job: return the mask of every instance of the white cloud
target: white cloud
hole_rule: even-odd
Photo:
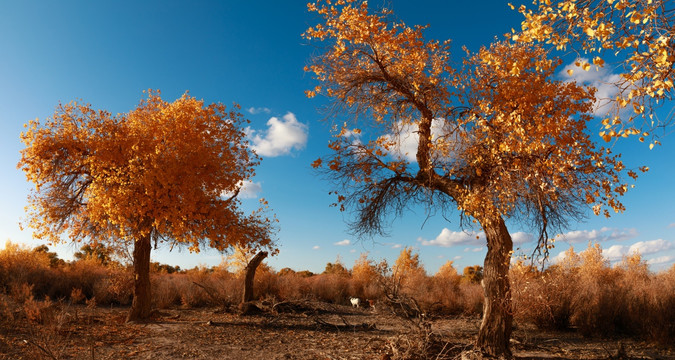
[[[604,227],[599,230],[583,230],[571,231],[565,234],[560,234],[556,236],[559,238],[570,243],[586,243],[590,241],[592,242],[615,241],[619,241],[631,239],[639,235],[635,228],[625,229],[617,229]]]
[[[640,253],[642,255],[646,255],[658,253],[672,248],[673,243],[662,239],[655,239],[657,240],[645,241],[640,241],[629,246],[623,245],[614,245],[603,251],[603,256],[611,261],[619,260],[623,257],[636,253]]]
[[[675,228],[675,223],[672,223],[668,225],[668,228]]]
[[[320,248],[320,246],[316,245],[311,248],[314,250],[319,250]]]
[[[589,62],[588,58],[579,58],[563,68],[560,75],[565,81],[575,81],[580,84],[590,85],[596,88],[596,102],[594,105],[594,114],[600,116],[606,114],[609,109],[609,100],[615,98],[618,90],[615,83],[620,80],[620,75],[611,73],[605,68],[599,68],[595,65],[591,65],[590,69],[586,71],[575,65],[575,62],[582,64]],[[568,72],[568,70],[573,70],[572,76]]]
[[[253,144],[252,148],[261,156],[266,156],[273,157],[290,154],[292,150],[300,150],[304,148],[306,144],[308,135],[308,125],[298,122],[294,114],[289,112],[280,119],[272,116],[267,123],[268,129],[265,131],[259,131],[247,128],[248,137]]]
[[[462,259],[462,256],[458,255],[454,257],[453,256],[453,260],[456,260],[454,261]]]
[[[654,258],[647,261],[648,264],[651,265],[655,265],[669,263],[675,261],[675,257],[673,256],[659,256],[661,257]]]
[[[483,245],[486,240],[484,232],[477,233],[475,232],[465,232],[461,231],[457,232],[444,228],[436,238],[432,240],[427,240],[422,238],[418,238],[418,241],[422,243],[422,245],[427,246],[433,245],[437,246],[448,247],[458,245]],[[532,234],[523,232],[516,232],[511,235],[514,244],[521,244],[533,241],[534,237]],[[479,251],[483,248],[468,248],[463,251]]]
[[[420,238],[417,240],[425,246],[433,245],[437,246],[448,247],[456,245],[479,245],[485,243],[485,236],[484,232],[477,233],[473,232],[455,232],[448,229],[444,228],[436,238],[432,240],[427,240]]]
[[[352,249],[348,252],[352,253],[356,253],[357,250],[356,249]]]
[[[242,183],[241,189],[239,195],[240,198],[257,198],[259,193],[263,190],[260,182],[254,182],[247,180]]]
[[[240,199],[248,199],[257,198],[259,193],[263,190],[260,182],[253,182],[249,180],[240,181],[237,186],[240,190],[237,196]],[[232,192],[224,192],[221,197],[228,198],[235,194]]]
[[[401,244],[395,244],[391,247],[394,249],[402,248],[404,246]]]
[[[651,254],[659,252],[670,249],[672,247],[672,243],[668,241],[661,239],[654,240],[644,242],[642,241],[631,245],[629,250],[629,254],[637,251],[644,255]]]
[[[263,113],[269,114],[271,111],[269,108],[265,107],[251,107],[247,109],[248,112],[253,115]]]
[[[347,239],[344,239],[344,240],[337,242],[334,243],[334,245],[341,246],[347,246],[351,244],[351,240]]]
[[[615,245],[611,246],[607,249],[603,249],[602,252],[603,257],[604,257],[609,260],[612,261],[620,260],[623,256],[625,256],[629,254],[629,248],[628,246],[620,245]]]

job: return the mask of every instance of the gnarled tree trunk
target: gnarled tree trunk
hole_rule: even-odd
[[[485,355],[498,358],[511,358],[512,356],[509,345],[512,329],[513,314],[509,279],[508,275],[509,271],[511,251],[513,246],[511,237],[505,224],[501,217],[495,217],[481,223],[486,234],[488,251],[485,259],[482,285],[484,290],[484,298],[483,317],[476,344],[477,348]]]
[[[150,263],[151,241],[150,234],[136,240],[134,244],[133,255],[134,279],[134,289],[132,305],[127,318],[128,322],[142,321],[148,319],[151,313],[151,302],[150,271]]]

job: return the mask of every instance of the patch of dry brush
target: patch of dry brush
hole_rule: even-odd
[[[601,248],[597,244],[578,254],[571,249],[563,261],[542,271],[519,261],[511,267],[512,291],[516,322],[533,324],[542,329],[576,329],[586,336],[632,336],[668,344],[675,340],[675,267],[660,273],[651,273],[639,255],[629,256],[614,268],[603,258]],[[260,299],[268,299],[273,303],[310,300],[348,306],[349,296],[361,297],[363,306],[372,301],[378,313],[398,313],[415,318],[423,330],[421,316],[435,317],[459,315],[477,317],[482,313],[483,292],[475,270],[459,275],[450,262],[430,277],[416,261],[403,261],[392,268],[385,262],[377,264],[363,255],[350,271],[340,264],[330,264],[322,275],[284,269],[277,272],[266,266],[259,267],[255,280],[255,292]],[[129,268],[113,262],[105,265],[90,257],[71,262],[55,261],[49,252],[30,250],[9,243],[0,253],[0,317],[7,327],[14,321],[27,321],[45,325],[56,318],[53,309],[58,306],[87,303],[91,306],[127,306],[131,303],[132,273]],[[187,308],[216,307],[233,310],[243,295],[243,273],[229,270],[224,266],[167,272],[166,267],[156,266],[151,278],[154,306],[158,309],[177,307]],[[431,336],[428,332],[421,331],[422,336]],[[416,260],[408,254],[408,260]]]

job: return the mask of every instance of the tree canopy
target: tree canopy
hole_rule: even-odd
[[[53,117],[43,123],[38,120],[30,121],[21,138],[26,147],[21,152],[21,160],[18,166],[36,186],[29,199],[28,223],[36,237],[53,242],[61,242],[66,234],[71,240],[126,241],[150,234],[156,241],[186,246],[194,252],[206,246],[222,250],[236,244],[244,245],[271,246],[271,241],[266,231],[274,220],[261,216],[260,210],[246,216],[240,209],[240,202],[235,196],[244,181],[252,176],[259,159],[248,148],[242,126],[248,122],[237,112],[237,106],[228,112],[223,104],[208,105],[186,94],[172,103],[162,100],[158,92],[150,92],[131,113],[114,116],[103,110],[95,110],[88,104],[74,102],[59,105]]]

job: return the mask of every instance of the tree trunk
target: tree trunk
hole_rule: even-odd
[[[484,264],[484,275],[482,283],[484,291],[484,300],[483,317],[476,344],[478,350],[487,357],[504,358],[512,358],[509,344],[512,328],[513,317],[509,277],[510,258],[513,245],[511,237],[502,218],[495,217],[481,224],[485,230],[488,250]]]
[[[254,282],[254,278],[256,270],[265,257],[267,257],[268,253],[264,251],[261,251],[254,256],[254,257],[248,264],[246,268],[244,293],[243,296],[242,303],[246,303],[252,301],[254,298],[254,287],[253,289]]]
[[[134,277],[134,287],[133,300],[131,308],[127,318],[127,322],[134,322],[147,320],[150,316],[151,312],[151,300],[150,273],[150,262],[151,242],[150,233],[148,235],[136,240],[134,244],[133,255]]]

